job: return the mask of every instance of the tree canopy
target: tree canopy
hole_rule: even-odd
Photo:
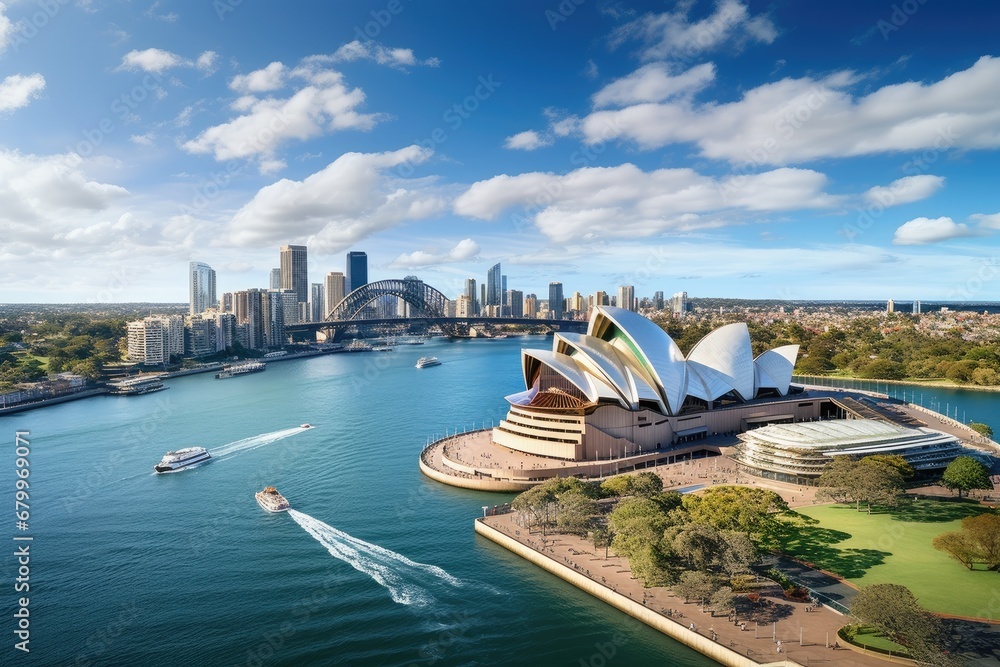
[[[941,484],[947,488],[953,490],[958,490],[960,498],[966,492],[975,489],[991,489],[992,485],[989,478],[989,471],[986,466],[974,458],[966,456],[959,456],[950,463],[943,474]]]

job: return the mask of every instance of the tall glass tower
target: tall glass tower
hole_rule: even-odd
[[[368,270],[367,253],[358,251],[352,251],[347,254],[345,282],[345,289],[348,294],[358,288],[368,284]]]
[[[551,282],[549,285],[549,307],[550,319],[562,319],[564,315],[564,304],[563,287],[561,282]]]
[[[496,264],[488,270],[487,285],[487,291],[486,306],[502,306],[503,302],[503,290],[501,268],[501,263]]]
[[[189,265],[189,313],[193,315],[201,313],[216,305],[216,273],[208,264],[192,261]]]

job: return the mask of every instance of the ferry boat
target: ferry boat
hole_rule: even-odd
[[[266,363],[259,361],[253,361],[244,363],[227,366],[215,375],[215,379],[224,379],[262,371],[266,370]]]
[[[206,449],[202,447],[192,447],[179,450],[167,452],[161,461],[154,467],[154,471],[158,473],[165,473],[177,471],[211,459],[210,455]]]
[[[110,394],[132,396],[150,393],[169,388],[164,385],[159,376],[151,376],[149,377],[137,377],[110,383]]]
[[[442,363],[437,357],[423,357],[418,360],[416,364],[416,368],[424,368],[439,365]]]
[[[274,486],[266,486],[263,490],[256,493],[255,497],[259,505],[268,512],[274,513],[288,511],[290,508],[290,504],[286,498],[280,494]]]

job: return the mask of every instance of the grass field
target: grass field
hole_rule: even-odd
[[[859,587],[879,583],[895,583],[907,586],[926,609],[942,613],[983,618],[1000,619],[1000,575],[995,572],[969,570],[932,546],[932,539],[941,533],[959,530],[961,518],[981,513],[983,509],[973,504],[918,499],[911,506],[869,515],[846,505],[827,505],[801,509],[781,542],[781,548],[788,554],[841,576]]]

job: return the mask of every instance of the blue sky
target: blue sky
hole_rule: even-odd
[[[561,280],[568,295],[635,285],[638,297],[684,290],[695,297],[996,300],[1000,203],[996,198],[1000,131],[1000,56],[994,44],[1000,9],[977,2],[599,2],[595,0],[509,3],[429,2],[130,2],[126,0],[8,0],[0,12],[0,302],[186,301],[188,260],[206,261],[217,270],[220,292],[264,285],[282,243],[308,244],[312,282],[343,266],[349,249],[368,252],[371,280],[415,274],[454,298],[467,276],[483,281],[488,267],[502,261],[510,288],[546,295],[548,281]]]

